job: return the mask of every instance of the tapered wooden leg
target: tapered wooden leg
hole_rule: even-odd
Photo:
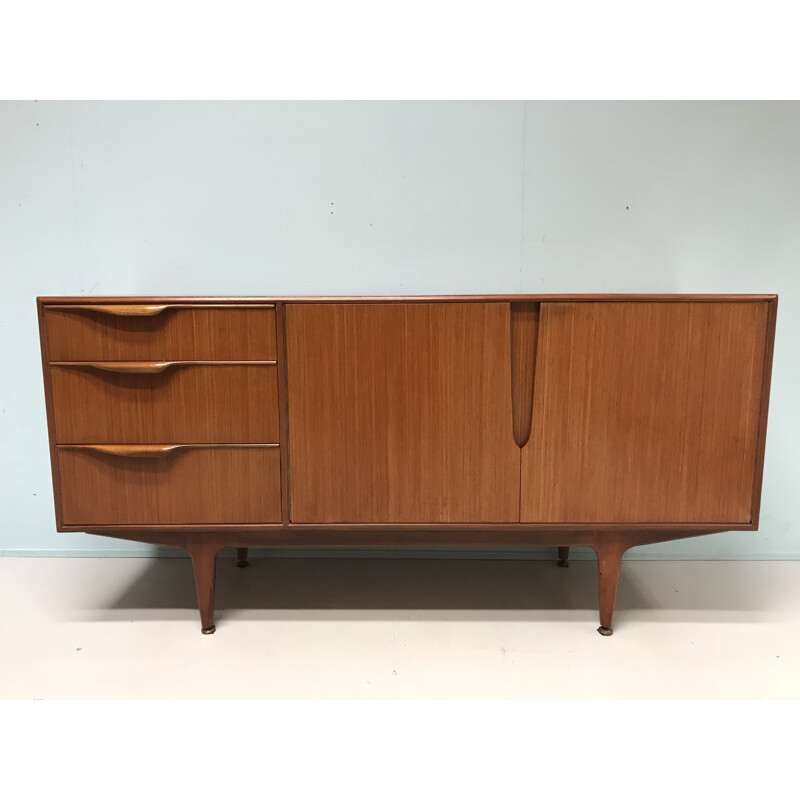
[[[568,567],[569,552],[570,550],[569,546],[559,546],[558,549],[558,558],[557,565],[560,567]]]
[[[606,541],[601,534],[594,546],[598,560],[599,606],[600,626],[597,631],[602,635],[609,636],[613,634],[612,623],[622,557],[628,544],[610,535]]]
[[[206,635],[215,633],[214,612],[216,558],[219,546],[214,544],[200,543],[185,546],[191,557],[194,573],[199,608],[201,620],[201,632]]]
[[[242,568],[249,566],[248,555],[248,548],[237,548],[237,567]]]

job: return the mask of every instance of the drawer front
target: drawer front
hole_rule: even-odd
[[[82,449],[59,446],[57,450],[61,488],[62,523],[66,525],[94,526],[117,525],[244,524],[279,523],[281,518],[280,457],[278,448],[266,446],[219,446],[215,447],[181,446],[160,454],[142,455],[143,448],[134,448],[139,455],[113,454],[87,448]]]
[[[209,360],[274,360],[276,356],[276,327],[274,306],[243,305],[219,306],[105,306],[101,305],[74,307],[52,305],[44,309],[49,361]],[[123,310],[124,314],[110,313],[108,309]]]
[[[132,373],[121,371],[108,371],[109,362],[100,362],[105,368],[87,365],[50,365],[50,370],[56,443],[279,443],[277,367],[265,364],[208,364],[170,365],[154,373]],[[116,364],[115,369],[161,369],[161,365],[146,366],[140,362]]]

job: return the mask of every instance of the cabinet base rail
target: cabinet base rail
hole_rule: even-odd
[[[613,634],[612,624],[621,565],[624,553],[632,547],[710,534],[708,530],[686,531],[601,530],[568,532],[560,531],[526,531],[524,545],[556,546],[558,550],[558,566],[567,567],[570,546],[589,546],[596,552],[598,568],[599,633],[605,637]],[[127,540],[182,548],[189,554],[193,567],[202,632],[207,635],[215,632],[214,614],[216,559],[218,552],[225,547],[235,547],[237,551],[237,567],[248,567],[248,547],[269,547],[271,543],[264,541],[265,537],[256,533],[248,533],[201,531],[168,531],[146,530],[110,531],[104,530],[101,535]],[[339,541],[328,543],[342,548],[375,544],[374,540],[341,543],[343,537],[337,537]],[[292,546],[320,546],[317,542],[297,541]],[[497,542],[485,541],[486,548],[501,545]]]

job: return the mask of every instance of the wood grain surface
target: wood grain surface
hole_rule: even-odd
[[[648,522],[741,523],[750,522],[767,328],[768,303],[596,303],[545,303],[541,305],[531,441],[522,451],[522,522]]]
[[[276,356],[275,309],[252,307],[243,304],[218,307],[183,307],[167,308],[156,316],[115,316],[83,309],[67,308],[51,305],[44,307],[50,361],[218,360],[274,360]]]
[[[514,441],[511,403],[510,312],[507,303],[463,304],[459,303],[411,304],[287,304],[286,321],[290,449],[289,455],[291,519],[295,522],[507,522],[519,520],[519,450]]]
[[[280,522],[280,456],[278,447],[262,446],[238,446],[184,447],[162,458],[139,458],[111,455],[59,445],[57,452],[61,478],[63,524],[90,526],[98,525],[252,523]]]
[[[155,374],[136,374],[109,372],[89,367],[50,365],[56,439],[59,443],[279,443],[277,367],[273,365],[245,364],[226,365],[201,363],[173,367]]]

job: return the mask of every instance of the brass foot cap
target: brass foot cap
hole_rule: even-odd
[[[613,633],[613,628],[609,627],[600,626],[597,630],[601,635],[606,636],[611,636]]]
[[[205,635],[209,635],[214,633],[216,629],[215,625],[213,625],[209,627],[205,627],[201,628],[201,633]]]
[[[557,564],[557,566],[567,568],[565,567],[569,567],[569,563],[568,560],[562,559],[558,559]]]
[[[237,567],[242,568],[244,568],[249,566],[249,561],[247,560],[239,560],[241,561],[237,561]]]

